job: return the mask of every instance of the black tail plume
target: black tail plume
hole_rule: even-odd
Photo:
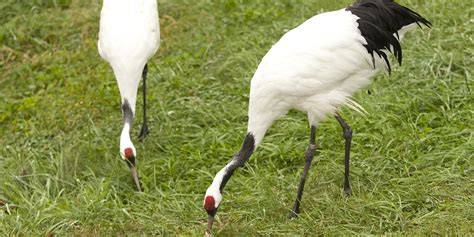
[[[428,27],[432,26],[430,22],[417,13],[406,7],[400,5],[392,0],[359,0],[355,3],[345,9],[360,18],[357,21],[359,25],[358,27],[361,32],[362,36],[366,39],[367,43],[365,46],[369,54],[371,54],[373,58],[375,53],[383,58],[387,65],[387,68],[390,74],[391,69],[387,54],[381,50],[385,49],[393,53],[400,65],[402,61],[402,50],[400,45],[398,31],[403,27],[415,23],[421,27],[420,23]]]

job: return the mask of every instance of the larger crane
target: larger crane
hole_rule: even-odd
[[[123,127],[120,138],[120,156],[126,163],[130,169],[134,181],[139,191],[141,191],[138,174],[136,168],[136,150],[130,138],[130,132],[135,115],[135,107],[138,87],[141,79],[143,79],[143,121],[141,131],[139,135],[140,140],[144,139],[148,133],[148,129],[146,115],[146,90],[147,62],[156,52],[159,47],[160,39],[160,35],[158,13],[158,9],[156,0],[104,0],[100,17],[100,28],[98,44],[98,51],[102,58],[109,63],[113,70],[117,81],[121,97],[121,106],[123,114]]]
[[[213,221],[222,200],[223,189],[237,168],[243,166],[261,142],[267,130],[275,120],[284,115],[292,108],[307,112],[310,128],[309,145],[305,153],[305,163],[295,202],[289,217],[296,217],[299,212],[305,181],[316,149],[315,138],[317,124],[329,115],[335,117],[342,127],[345,140],[345,155],[344,190],[347,195],[351,193],[349,178],[349,164],[352,129],[337,112],[340,107],[345,105],[360,110],[361,106],[350,99],[352,94],[369,83],[371,78],[379,71],[391,71],[390,62],[387,56],[389,52],[395,56],[400,64],[402,60],[402,50],[399,42],[406,32],[422,24],[429,27],[431,23],[417,13],[391,0],[359,0],[349,7],[339,10],[316,15],[287,33],[269,50],[260,63],[251,81],[248,117],[248,129],[240,150],[216,175],[206,192],[204,200],[204,207],[208,214],[208,233],[212,227]]]

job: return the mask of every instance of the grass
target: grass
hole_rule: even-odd
[[[143,143],[137,142],[138,126],[133,130],[144,192],[135,192],[129,172],[117,153],[122,120],[117,87],[110,68],[96,53],[100,1],[72,0],[7,0],[0,3],[0,66],[0,201],[0,235],[203,235],[207,218],[202,206],[203,195],[214,175],[239,147],[246,130],[249,81],[263,55],[285,32],[316,13],[342,8],[351,1],[285,0],[281,1],[205,0],[159,0],[162,35],[162,45],[150,64],[149,82],[151,134]],[[344,108],[341,113],[354,129],[351,171],[352,197],[346,198],[342,192],[343,164],[343,141],[340,128],[335,119],[329,119],[319,126],[317,138],[318,152],[307,183],[300,218],[289,221],[286,216],[292,206],[303,165],[303,154],[310,133],[304,113],[294,111],[273,125],[259,148],[244,168],[238,170],[226,188],[214,232],[219,235],[443,235],[474,235],[474,184],[473,68],[474,2],[465,0],[403,0],[402,3],[419,12],[434,23],[434,27],[410,34],[404,42],[404,62],[402,67],[395,67],[391,76],[379,75],[368,88],[355,95],[355,99],[370,113],[366,117]]]

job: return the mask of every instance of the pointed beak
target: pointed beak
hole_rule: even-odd
[[[139,183],[139,178],[138,174],[136,170],[136,167],[130,167],[130,170],[135,184],[139,192],[141,192],[140,181]]]
[[[214,216],[210,215],[208,215],[208,226],[206,230],[206,236],[212,236],[212,232],[211,232],[214,221]]]
[[[131,172],[133,179],[138,191],[141,192],[140,182],[139,181],[139,177],[136,168],[136,162],[135,157],[131,148],[127,148],[126,150],[125,148],[125,158],[124,160]],[[127,153],[128,151],[128,155]]]

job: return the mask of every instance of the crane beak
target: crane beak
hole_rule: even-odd
[[[211,232],[214,221],[214,216],[210,215],[208,215],[208,226],[206,230],[206,235],[204,236],[212,236],[212,232]]]
[[[133,156],[133,151],[131,148],[127,148],[126,150],[125,148],[124,160],[131,172],[132,176],[133,179],[138,191],[141,192],[141,190],[138,173],[137,174],[136,167],[136,162],[134,154]]]
[[[135,184],[139,192],[141,192],[141,190],[138,174],[135,167],[130,167],[130,170]]]

